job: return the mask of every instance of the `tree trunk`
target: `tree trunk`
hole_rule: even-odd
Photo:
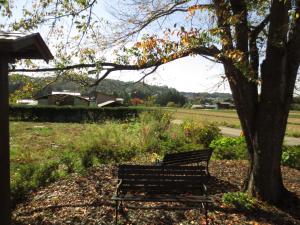
[[[234,64],[228,60],[223,62],[226,76],[227,76],[235,103],[237,111],[246,140],[250,162],[248,175],[245,181],[245,190],[253,196],[273,204],[278,204],[283,200],[288,192],[284,187],[282,179],[281,168],[282,145],[286,129],[289,107],[292,100],[295,82],[300,60],[300,23],[297,19],[289,34],[288,5],[283,1],[276,0],[272,2],[270,18],[269,32],[265,59],[261,67],[261,90],[259,98],[256,84],[248,81],[246,76],[234,66]],[[253,64],[256,76],[258,75],[258,59],[250,64]],[[251,43],[252,49],[257,45],[254,38]],[[246,52],[242,47],[239,50]],[[255,58],[258,55],[251,55]],[[238,38],[238,42],[242,43]]]
[[[246,180],[245,190],[253,196],[273,204],[279,203],[286,192],[286,191],[283,185],[280,165],[281,165],[282,146],[286,125],[288,113],[280,104],[260,102],[259,107],[260,109],[257,118],[255,130],[253,136],[249,137],[253,151],[248,153],[252,155],[250,157],[250,164],[248,176]]]

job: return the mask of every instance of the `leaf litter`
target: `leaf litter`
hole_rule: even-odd
[[[117,184],[115,166],[111,165],[104,165],[90,169],[86,175],[72,174],[68,178],[58,181],[29,194],[27,201],[18,204],[12,215],[12,224],[19,225],[35,225],[92,224],[107,225],[114,224],[115,204],[110,199],[114,193]],[[247,161],[237,160],[221,160],[211,162],[209,168],[212,176],[207,185],[209,193],[214,198],[214,204],[210,207],[209,214],[209,220],[210,224],[234,224],[269,225],[300,224],[300,171],[286,167],[282,167],[283,180],[286,187],[289,191],[294,192],[297,197],[294,203],[289,207],[283,207],[279,208],[257,201],[255,211],[247,212],[223,204],[221,200],[223,193],[230,192],[240,191],[247,171]],[[124,210],[119,217],[120,224],[133,225],[178,225],[205,224],[205,220],[203,214],[198,210],[175,211],[157,210],[138,210],[128,209],[124,204]],[[146,205],[143,203],[135,203],[135,205]],[[148,206],[153,206],[153,203],[149,203]]]

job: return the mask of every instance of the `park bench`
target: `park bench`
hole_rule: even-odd
[[[140,209],[156,209],[179,210],[185,209],[200,208],[204,214],[206,222],[208,218],[208,205],[212,202],[211,198],[207,195],[205,183],[207,180],[206,174],[200,171],[198,166],[170,166],[148,165],[119,165],[117,174],[118,176],[118,183],[115,195],[111,199],[116,201],[115,218],[116,225],[118,222],[118,212],[123,210],[123,202],[127,202],[128,206],[125,208]],[[178,207],[171,207],[170,204],[163,206],[149,207],[142,206],[130,207],[130,202],[153,202],[165,204],[166,203],[175,203]]]
[[[207,175],[210,176],[208,168],[210,158],[211,158],[212,153],[212,149],[205,149],[201,150],[197,150],[185,152],[173,153],[166,154],[163,159],[159,164],[162,165],[181,165],[196,164],[200,166],[200,164],[204,161],[205,165],[203,168]]]

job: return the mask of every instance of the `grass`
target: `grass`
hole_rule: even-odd
[[[170,123],[171,119],[170,115],[166,113],[143,113],[140,118],[133,121],[126,122],[109,121],[97,124],[54,123],[18,122],[10,122],[10,129],[11,161],[11,177],[13,204],[23,200],[26,193],[37,188],[74,172],[83,173],[90,167],[102,164],[110,163],[112,164],[129,161],[137,163],[149,163],[154,162],[159,159],[166,153],[174,150],[186,150],[202,148],[201,140],[199,140],[198,135],[201,130],[201,126],[196,126],[192,135],[185,134],[186,128],[182,125],[175,125]]]
[[[193,109],[171,108],[164,109],[173,113],[175,119],[184,120],[192,120],[199,123],[205,123],[209,122],[218,124],[219,126],[223,126],[240,129],[241,128],[239,119],[235,110],[209,110]],[[288,119],[286,135],[294,137],[300,137],[300,111],[291,111]]]

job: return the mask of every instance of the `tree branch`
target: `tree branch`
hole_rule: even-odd
[[[47,72],[64,71],[76,69],[91,68],[95,68],[101,66],[103,70],[107,70],[95,83],[89,86],[94,86],[99,84],[103,80],[108,77],[111,72],[125,70],[141,70],[148,69],[153,67],[155,68],[144,76],[145,77],[155,72],[158,67],[164,63],[162,59],[158,59],[157,61],[151,61],[145,64],[141,65],[123,65],[115,63],[104,62],[100,62],[89,64],[80,64],[72,65],[64,67],[44,68],[32,69],[12,69],[8,72]],[[180,53],[175,53],[169,56],[169,62],[181,58],[188,56],[192,54],[195,54],[203,56],[216,57],[216,55],[220,53],[220,50],[215,46],[208,47],[200,46],[201,47],[192,48]]]
[[[270,14],[268,14],[260,24],[252,29],[250,33],[250,37],[252,40],[257,38],[259,34],[266,26],[269,23],[270,19]]]
[[[142,77],[137,81],[134,83],[138,83],[143,80],[148,76],[152,74],[156,71],[159,66],[155,66],[151,71],[143,75],[145,76]]]

